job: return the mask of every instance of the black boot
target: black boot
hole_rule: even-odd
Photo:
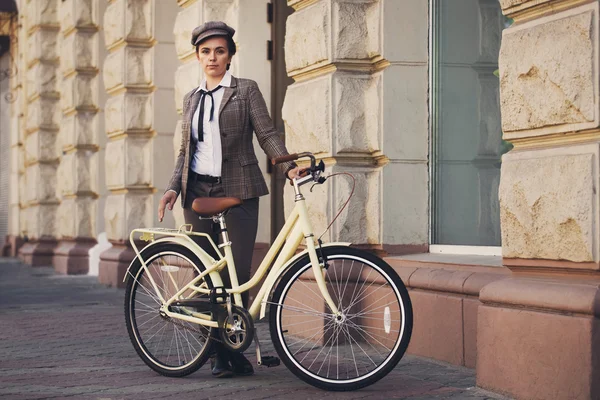
[[[211,359],[211,365],[212,375],[217,378],[228,378],[233,376],[232,368],[229,362],[229,352],[224,349],[221,343],[215,343],[215,352]]]
[[[230,360],[234,374],[240,376],[249,376],[254,374],[254,370],[252,365],[249,360],[247,360],[243,353],[229,353]]]

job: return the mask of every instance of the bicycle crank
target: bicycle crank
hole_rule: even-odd
[[[219,313],[219,335],[223,344],[229,351],[238,353],[246,350],[253,341],[255,332],[252,318],[246,310],[240,307],[233,305],[228,300],[226,307],[226,312]]]

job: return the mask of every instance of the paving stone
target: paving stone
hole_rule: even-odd
[[[193,399],[242,398],[246,400],[273,399],[305,400],[326,398],[330,400],[345,399],[506,399],[499,395],[476,388],[474,371],[407,355],[389,375],[372,386],[353,392],[324,392],[301,381],[282,365],[275,368],[257,367],[255,376],[222,380],[214,379],[206,366],[190,376],[182,378],[169,378],[161,376],[149,369],[138,356],[130,342],[123,314],[124,291],[99,285],[96,277],[55,275],[53,269],[48,267],[27,267],[14,259],[0,258],[0,379],[0,398],[14,400],[27,399],[112,400]],[[268,332],[268,324],[261,321],[256,325],[264,354],[276,355]],[[250,361],[255,362],[256,358],[251,352],[246,352]]]

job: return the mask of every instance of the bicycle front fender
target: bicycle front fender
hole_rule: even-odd
[[[203,264],[205,268],[208,268],[216,262],[210,255],[197,246],[192,245],[194,244],[192,239],[188,237],[183,237],[169,236],[153,241],[142,249],[136,252],[136,257],[133,259],[124,275],[123,282],[127,279],[129,272],[137,258],[143,265],[144,263],[141,254],[147,249],[158,244],[167,243],[178,244],[186,247],[194,253],[200,260]],[[223,285],[219,272],[214,272],[209,274],[215,285],[219,286]]]
[[[295,263],[303,257],[308,255],[308,248],[288,260],[279,270],[277,274],[271,279],[265,282],[266,288],[265,294],[263,300],[267,300],[270,296],[273,289],[275,285],[281,276]],[[324,244],[320,247],[344,246],[348,247],[352,244],[349,242],[333,242]],[[267,301],[262,301],[259,320],[265,317]]]

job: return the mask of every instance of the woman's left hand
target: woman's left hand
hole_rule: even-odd
[[[306,175],[306,170],[299,167],[295,167],[287,172],[287,175],[288,179],[292,180],[293,179],[297,179]]]

